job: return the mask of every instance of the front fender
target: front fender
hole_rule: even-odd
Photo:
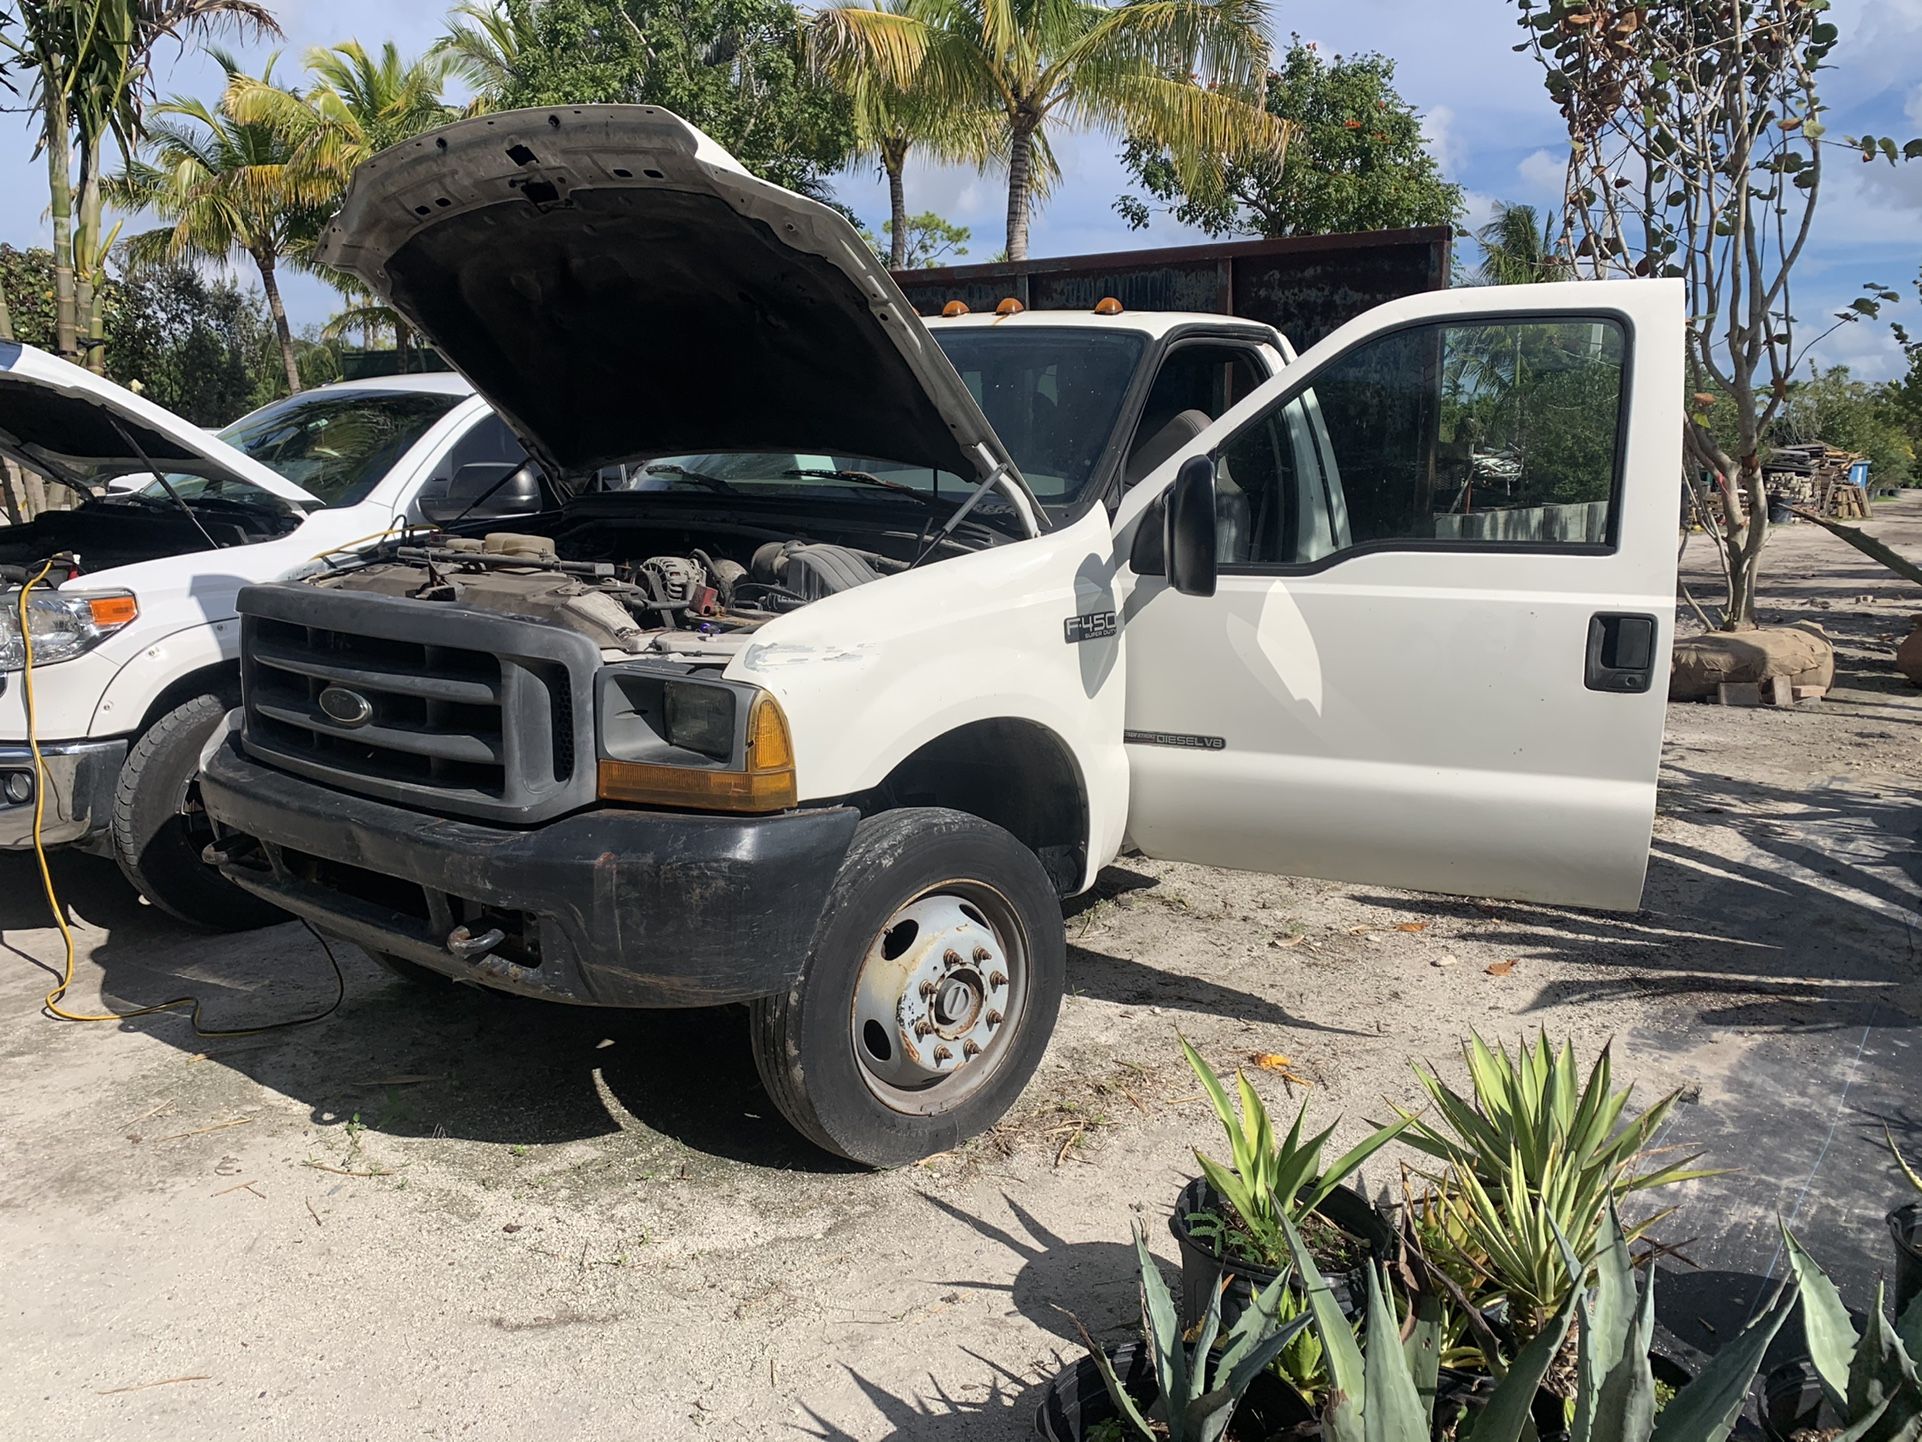
[[[239,652],[239,621],[232,616],[224,620],[188,626],[147,643],[121,666],[102,695],[87,733],[91,736],[125,735],[139,727],[156,697],[171,686],[194,673],[214,667],[237,664]]]

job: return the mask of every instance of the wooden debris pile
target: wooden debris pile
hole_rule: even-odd
[[[1782,505],[1842,519],[1868,519],[1872,514],[1868,497],[1866,457],[1819,442],[1812,442],[1775,448],[1770,455],[1764,471],[1765,486],[1772,505]]]

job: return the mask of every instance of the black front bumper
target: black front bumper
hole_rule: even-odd
[[[674,1007],[753,999],[785,990],[800,975],[829,886],[851,842],[859,814],[846,807],[746,818],[610,809],[591,810],[522,831],[450,820],[333,790],[253,762],[231,738],[206,764],[200,785],[207,810],[222,830],[223,875],[329,933],[461,979],[531,996],[590,1005]],[[449,934],[462,925],[474,935],[499,927],[506,939],[486,954],[466,960],[447,949]]]

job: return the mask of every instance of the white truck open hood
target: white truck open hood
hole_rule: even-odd
[[[284,501],[299,514],[322,503],[308,491],[196,425],[110,381],[35,348],[0,341],[0,453],[11,452],[19,463],[85,490],[102,467],[242,480]]]
[[[840,454],[927,465],[975,480],[1012,463],[981,410],[878,260],[840,212],[750,176],[722,147],[675,115],[658,107],[601,105],[506,112],[463,120],[387,150],[359,168],[319,258],[358,277],[410,319],[508,420],[545,465],[574,474],[647,456],[738,449]]]

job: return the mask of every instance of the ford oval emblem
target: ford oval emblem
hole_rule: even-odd
[[[339,686],[329,686],[319,694],[318,703],[321,710],[329,719],[345,727],[355,728],[365,725],[372,719],[373,711],[371,703],[359,693]]]

